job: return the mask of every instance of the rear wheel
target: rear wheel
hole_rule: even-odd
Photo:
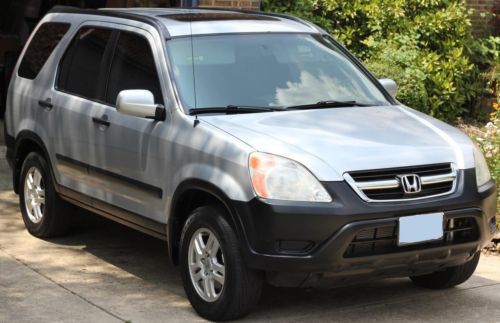
[[[59,198],[55,189],[46,160],[39,153],[31,152],[25,159],[22,166],[19,186],[20,190],[19,194],[21,211],[23,220],[28,231],[33,235],[40,238],[47,238],[61,235],[67,232],[69,225],[69,212],[71,212],[71,208],[69,204]]]
[[[198,208],[192,212],[185,224],[181,238],[180,251],[180,265],[184,288],[193,308],[203,317],[210,320],[219,321],[233,320],[245,316],[258,303],[261,293],[263,280],[260,273],[245,267],[238,245],[238,241],[233,230],[224,217],[224,210],[213,206],[206,206]]]
[[[430,274],[419,276],[411,276],[410,278],[416,285],[427,288],[434,289],[443,289],[453,287],[463,283],[471,277],[475,270],[478,264],[480,257],[480,252],[477,252],[471,260],[466,263],[462,265],[448,268],[442,271],[438,271]]]

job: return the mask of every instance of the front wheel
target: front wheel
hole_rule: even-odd
[[[224,217],[225,211],[212,205],[198,208],[192,212],[184,226],[180,246],[180,266],[183,283],[187,296],[195,310],[204,318],[215,321],[223,321],[236,319],[245,316],[258,303],[261,293],[263,280],[260,273],[246,267],[243,261],[235,233]]]
[[[425,275],[419,276],[411,276],[410,278],[416,285],[427,288],[434,289],[441,289],[450,288],[463,283],[469,279],[473,274],[478,264],[480,257],[480,252],[477,252],[471,260],[462,265],[453,267],[446,268],[446,269]]]

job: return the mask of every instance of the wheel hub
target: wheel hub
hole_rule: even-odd
[[[45,187],[43,178],[41,172],[35,167],[31,167],[26,174],[25,178],[24,189],[24,199],[25,209],[29,219],[34,223],[39,223],[42,219],[44,214],[45,208]]]
[[[189,271],[192,283],[196,291],[201,298],[208,302],[214,302],[219,298],[223,290],[225,279],[225,266],[223,253],[219,242],[213,232],[208,229],[203,228],[196,231],[192,236],[189,247]]]

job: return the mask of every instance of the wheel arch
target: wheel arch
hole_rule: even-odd
[[[228,196],[222,190],[211,183],[198,179],[187,179],[178,186],[173,196],[168,221],[167,233],[168,239],[168,247],[170,259],[174,266],[178,264],[180,238],[184,224],[191,212],[198,207],[213,204],[223,207],[227,212],[228,217],[226,219],[235,231],[240,240],[240,245],[246,242],[246,236],[241,221]]]
[[[48,152],[41,138],[37,134],[32,131],[28,130],[22,130],[17,136],[15,140],[14,150],[13,157],[12,173],[13,187],[16,194],[20,193],[19,192],[19,179],[21,172],[22,165],[27,155],[31,152],[38,152],[44,157],[48,164],[51,175],[55,184],[53,169],[52,171],[52,166]]]

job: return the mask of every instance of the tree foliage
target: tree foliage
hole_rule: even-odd
[[[268,11],[287,13],[307,19],[321,26],[367,64],[376,76],[395,79],[400,87],[398,99],[407,105],[444,120],[452,121],[461,116],[477,116],[480,99],[488,90],[487,80],[483,77],[485,70],[498,63],[498,36],[479,42],[472,36],[468,10],[464,0],[279,0],[263,0],[264,9]]]

